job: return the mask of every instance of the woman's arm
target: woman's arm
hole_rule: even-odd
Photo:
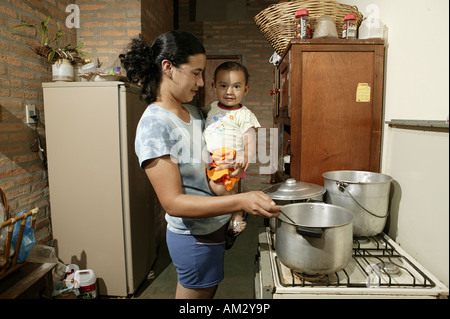
[[[203,196],[187,195],[182,192],[181,179],[177,164],[171,161],[170,156],[164,156],[152,160],[145,164],[145,171],[153,187],[164,210],[170,215],[178,217],[201,218],[217,216],[235,212],[244,211],[252,215],[265,217],[269,218],[278,216],[281,207],[275,205],[275,204],[269,196],[261,192],[251,192],[228,196]]]

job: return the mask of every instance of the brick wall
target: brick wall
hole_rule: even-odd
[[[138,35],[141,31],[141,4],[139,0],[113,0],[109,1],[99,0],[77,0],[80,10],[80,28],[77,33],[78,42],[84,43],[85,50],[93,62],[98,60],[102,63],[102,67],[109,68],[118,63],[118,55],[123,52],[124,47],[129,43],[129,39]]]
[[[272,98],[270,94],[273,80],[273,65],[267,62],[274,51],[257,28],[253,21],[253,17],[261,11],[277,1],[261,0],[246,0],[246,19],[242,21],[222,21],[218,20],[201,22],[189,21],[189,0],[180,0],[180,20],[179,18],[180,28],[194,33],[202,40],[208,55],[240,55],[250,74],[250,91],[245,99],[245,103],[257,116],[262,128],[271,128],[273,124],[272,115]],[[270,175],[260,174],[259,169],[261,163],[257,163],[250,166],[246,179],[242,181],[242,191],[259,190],[270,182]],[[266,153],[269,154],[269,141],[258,139],[264,149],[267,145]]]
[[[171,1],[111,0],[77,0],[80,10],[80,22],[81,26],[77,34],[77,39],[79,43],[83,42],[87,53],[93,62],[98,60],[102,63],[102,67],[108,68],[117,65],[121,66],[118,57],[119,54],[124,52],[131,39],[142,33],[147,41],[151,44],[155,37],[164,32],[173,29],[173,6]]]
[[[25,209],[29,210],[35,207],[40,207],[35,235],[38,242],[48,243],[51,239],[50,213],[48,189],[47,172],[37,152],[33,151],[32,145],[36,142],[35,125],[25,124],[25,104],[34,104],[39,111],[41,120],[45,115],[43,105],[42,82],[51,81],[51,66],[42,58],[33,53],[30,46],[40,41],[40,37],[34,29],[18,29],[11,32],[10,27],[24,23],[39,25],[48,15],[52,17],[48,26],[53,34],[56,30],[56,20],[61,25],[66,35],[61,42],[75,43],[75,30],[64,28],[66,16],[65,8],[71,1],[44,0],[40,1],[26,0],[0,1],[0,151],[0,186],[6,194],[12,215],[15,215]],[[44,126],[40,124],[37,129],[44,144],[45,140]]]

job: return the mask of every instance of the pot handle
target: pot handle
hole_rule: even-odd
[[[307,228],[298,226],[297,225],[296,230],[298,234],[307,236],[315,238],[321,238],[323,234],[323,230],[320,228]]]
[[[347,192],[354,202],[362,209],[369,214],[375,217],[380,218],[386,218],[389,214],[389,210],[386,215],[382,216],[377,215],[371,212],[364,207],[358,202],[347,188],[349,185],[348,183],[337,181],[336,184],[339,191],[343,192],[347,191]]]

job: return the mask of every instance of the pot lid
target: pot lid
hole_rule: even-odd
[[[289,178],[286,182],[275,184],[261,190],[275,200],[300,200],[313,198],[317,196],[323,195],[326,191],[326,189],[319,185],[303,182],[297,181],[293,178]]]

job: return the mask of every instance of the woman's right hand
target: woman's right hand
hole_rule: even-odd
[[[266,194],[260,191],[253,191],[249,192],[243,193],[237,195],[242,197],[243,207],[242,209],[247,213],[252,215],[261,217],[270,218],[276,217],[280,214],[281,208],[280,206],[276,205],[274,201]]]

